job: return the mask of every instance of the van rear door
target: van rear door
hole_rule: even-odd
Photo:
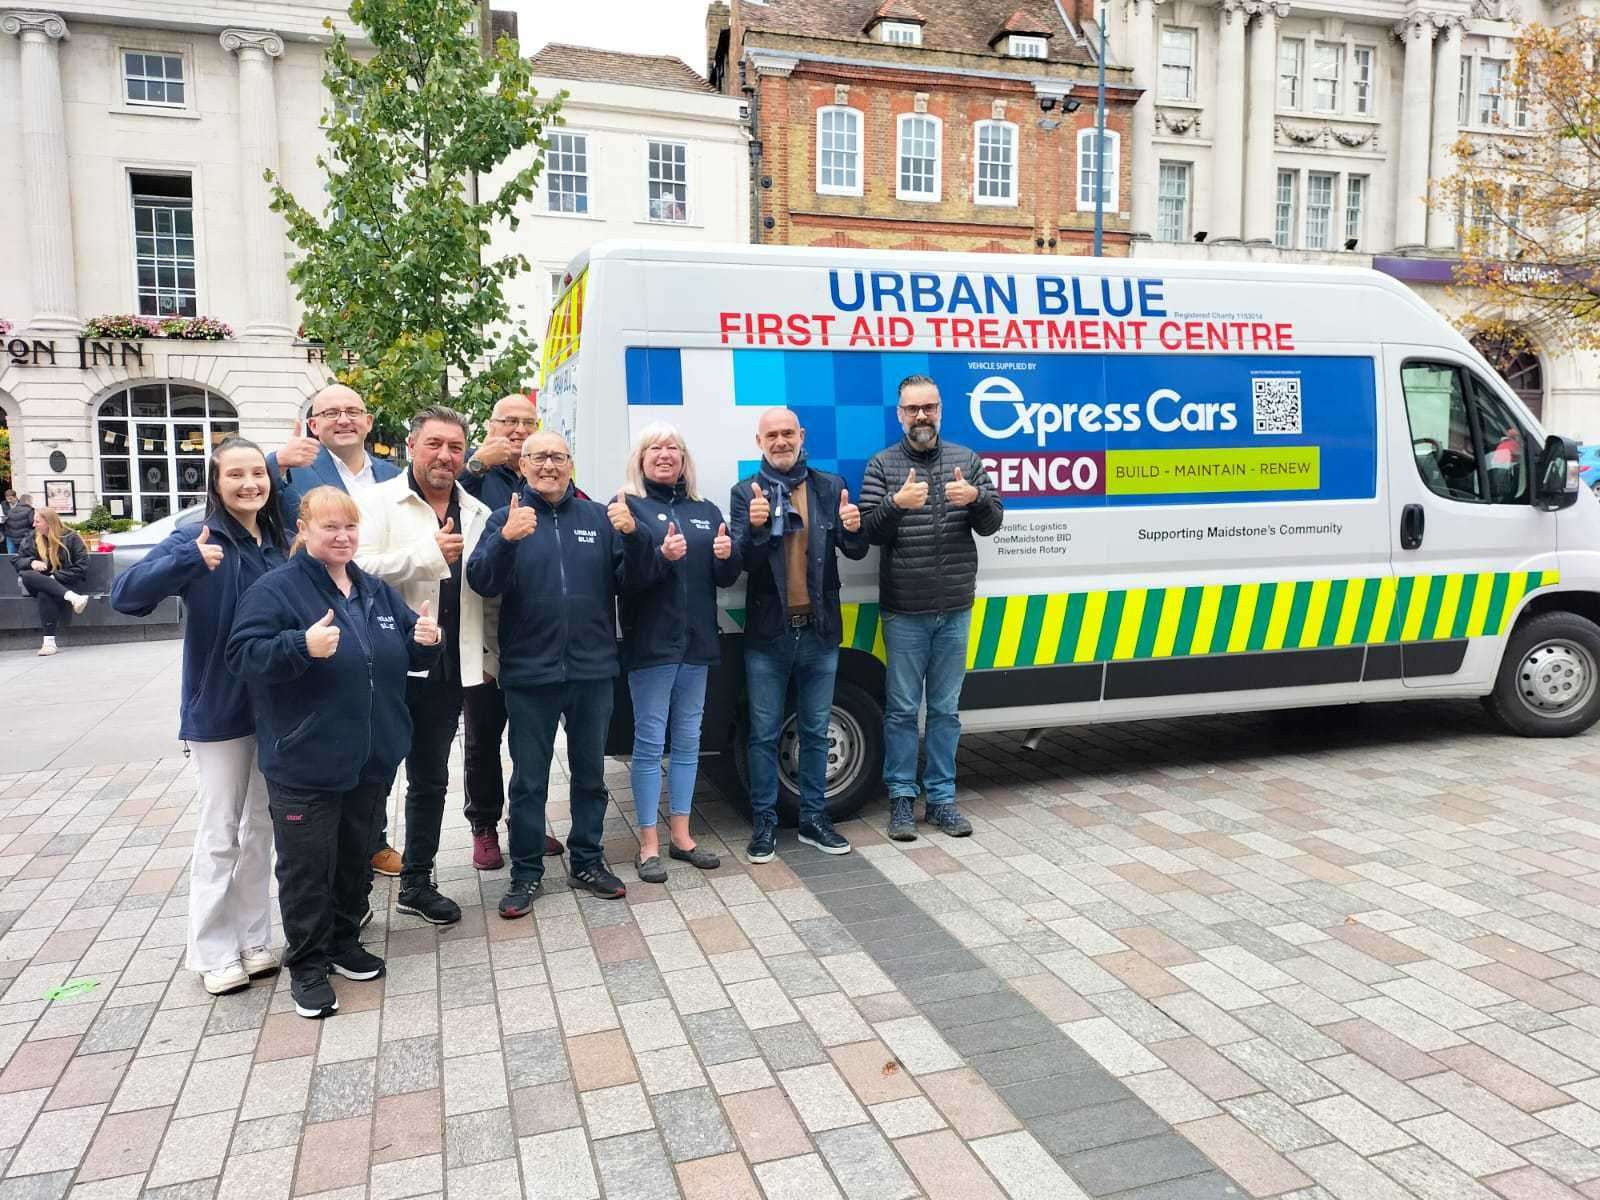
[[[1369,648],[1367,678],[1403,678],[1408,687],[1489,686],[1499,663],[1501,638],[1527,592],[1541,585],[1541,566],[1553,566],[1556,522],[1532,504],[1533,472],[1541,440],[1527,415],[1465,355],[1435,346],[1388,346],[1385,351],[1386,383],[1400,401],[1389,406],[1392,515],[1391,552],[1395,579],[1387,638]]]

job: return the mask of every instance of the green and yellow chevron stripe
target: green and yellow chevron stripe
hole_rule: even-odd
[[[970,670],[1103,662],[1497,636],[1504,632],[1526,593],[1559,583],[1558,571],[1432,575],[1167,587],[978,598],[973,610],[966,663]],[[842,605],[842,645],[886,658],[877,603]]]

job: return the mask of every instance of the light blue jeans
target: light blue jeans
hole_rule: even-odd
[[[708,667],[680,664],[668,664],[629,671],[629,684],[634,710],[634,741],[630,775],[638,823],[643,828],[657,825],[661,788],[661,764],[670,723],[671,753],[668,775],[669,808],[673,815],[689,814],[697,775]]]
[[[922,780],[928,806],[955,801],[956,755],[960,735],[959,700],[965,673],[971,609],[931,614],[901,614],[881,612],[887,660],[884,779],[890,799],[918,795],[919,710],[926,696],[926,762]]]

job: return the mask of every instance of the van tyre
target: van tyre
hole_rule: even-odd
[[[842,822],[854,817],[871,798],[882,791],[883,715],[882,704],[863,688],[841,677],[836,681],[829,735],[829,770],[826,797],[828,814],[833,822]],[[792,715],[785,722],[779,745],[778,818],[784,828],[798,825],[799,798],[794,771],[797,742]],[[735,735],[734,760],[747,811],[749,803],[749,731],[747,721],[742,719]]]
[[[1529,737],[1571,736],[1589,728],[1600,716],[1600,625],[1571,612],[1545,612],[1519,623],[1509,638],[1494,690],[1483,702],[1490,713],[1512,732]]]

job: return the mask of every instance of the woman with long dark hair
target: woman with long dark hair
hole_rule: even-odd
[[[217,995],[248,988],[251,978],[276,972],[280,959],[269,947],[272,832],[265,781],[258,767],[254,717],[245,683],[227,668],[225,651],[239,599],[251,584],[286,559],[286,541],[265,455],[254,443],[232,436],[215,447],[208,467],[206,516],[198,529],[179,529],[115,581],[110,600],[117,612],[146,617],[167,597],[181,596],[186,610],[179,734],[195,759],[201,810],[191,860],[187,967],[201,973],[207,992]]]
[[[77,532],[66,529],[58,514],[50,508],[40,508],[33,512],[32,536],[21,543],[14,564],[23,591],[36,599],[43,639],[38,655],[47,656],[57,654],[56,634],[59,618],[68,607],[81,615],[88,603],[88,597],[75,591],[86,582],[88,570],[88,551]]]

